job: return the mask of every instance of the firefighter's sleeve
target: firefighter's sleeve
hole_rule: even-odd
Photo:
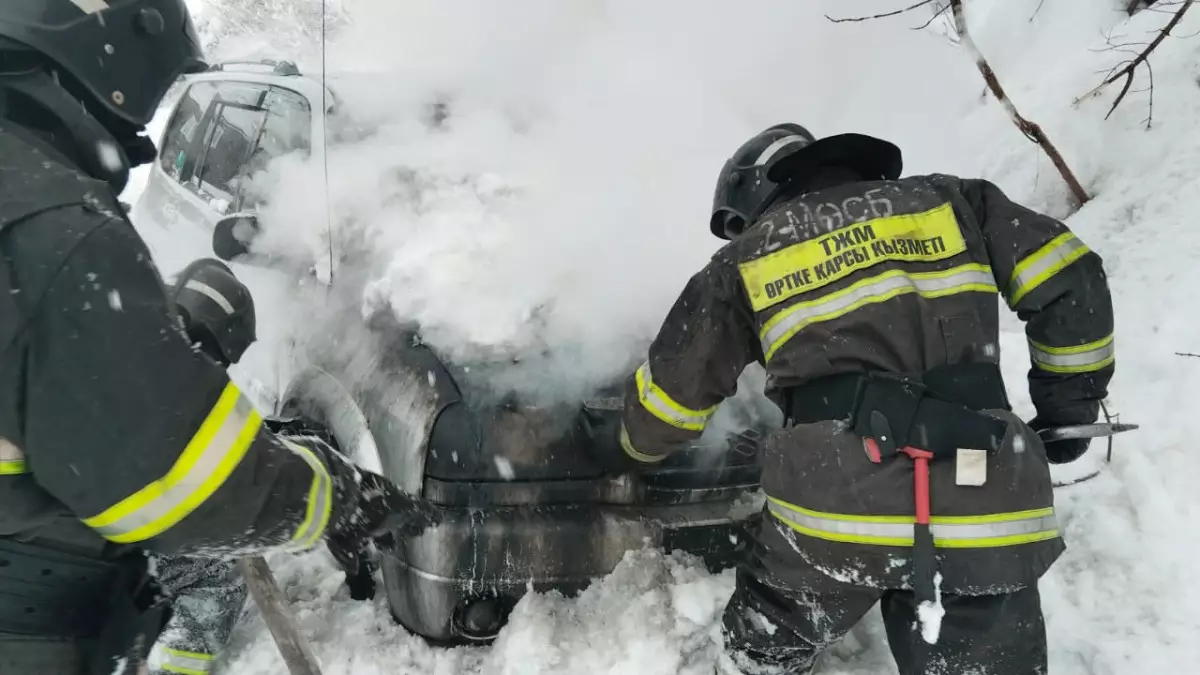
[[[623,423],[620,430],[620,444],[626,455],[639,462],[653,464],[700,436],[717,406],[736,392],[738,378],[749,363],[762,360],[761,346],[733,264],[722,251],[701,271],[692,277],[668,314],[649,350],[647,361],[628,378],[625,389]]]
[[[143,242],[128,223],[111,218],[78,242],[38,303],[31,328],[40,339],[26,354],[25,450],[33,477],[86,524],[112,542],[137,545],[157,552],[228,556],[244,555],[276,544],[305,548],[318,542],[328,527],[351,514],[357,499],[353,480],[339,480],[324,449],[274,436],[263,428],[260,413],[217,364],[192,347],[169,306],[161,279]],[[75,227],[70,220],[45,226]],[[97,217],[80,209],[81,217]]]
[[[231,561],[208,558],[168,556],[156,560],[156,575],[163,589],[172,599],[172,615],[150,655],[151,675],[174,673],[188,675],[203,675],[212,672],[215,661],[228,642],[247,596],[247,590],[244,581]]]
[[[1031,397],[1040,417],[1058,424],[1093,423],[1114,371],[1115,348],[1113,308],[1102,259],[1061,222],[1018,205],[1007,198],[998,187],[984,180],[964,181],[964,190],[981,224],[995,276],[1007,302],[1025,324],[1031,363],[1028,377]]]

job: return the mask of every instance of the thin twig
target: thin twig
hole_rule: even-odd
[[[1029,22],[1032,23],[1035,18],[1042,8],[1046,0],[1040,0],[1039,3],[1029,18]],[[1133,0],[1136,2],[1140,0]]]
[[[1148,99],[1148,117],[1144,120],[1147,130],[1151,129],[1153,117],[1154,97],[1154,76],[1151,62],[1147,60],[1145,63],[1149,76]]]
[[[917,27],[912,28],[912,30],[922,30],[928,27],[937,19],[945,14],[949,9],[951,5],[947,4],[939,9],[923,24]]]
[[[1138,66],[1147,63],[1150,55],[1169,35],[1192,5],[1195,0],[1183,0],[1165,26],[1159,30],[1158,34],[1146,47],[1143,51],[1117,71],[1112,73],[1093,89],[1075,100],[1076,105],[1085,98],[1097,95],[1105,87],[1121,79],[1126,78],[1121,90],[1105,118],[1109,118],[1128,92]]]
[[[858,22],[877,19],[886,18],[903,14],[935,2],[935,0],[922,0],[915,4],[901,9],[876,15],[852,17],[835,18],[825,15],[828,20],[835,23],[850,22]]]
[[[1200,358],[1200,354],[1185,352],[1175,352],[1175,355],[1179,356],[1196,358]]]

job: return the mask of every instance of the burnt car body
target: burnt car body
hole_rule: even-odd
[[[432,350],[405,336],[391,335],[386,348],[358,350],[352,355],[309,366],[293,379],[283,399],[284,414],[302,414],[328,425],[343,449],[365,467],[378,470],[407,492],[439,508],[441,522],[416,536],[393,535],[394,543],[379,561],[392,615],[406,628],[436,643],[484,642],[494,638],[514,604],[529,590],[574,593],[613,570],[627,552],[649,545],[696,554],[713,572],[733,565],[744,542],[744,526],[760,509],[758,440],[766,426],[754,424],[735,434],[714,434],[645,474],[607,477],[589,453],[596,437],[580,433],[579,417],[587,414],[594,424],[616,428],[623,403],[612,387],[577,405],[524,405],[513,397],[473,396],[464,385],[464,371],[445,365]]]
[[[642,475],[610,477],[592,460],[596,438],[614,439],[622,405],[619,381],[583,396],[529,397],[485,390],[471,364],[447,362],[419,340],[419,330],[393,322],[366,320],[357,311],[314,333],[302,360],[307,365],[290,380],[276,413],[300,414],[328,425],[343,451],[441,512],[440,522],[416,537],[397,534],[378,558],[390,610],[402,626],[436,643],[486,642],[496,636],[512,607],[528,590],[573,593],[611,572],[628,551],[650,546],[696,554],[714,571],[734,564],[745,524],[761,510],[757,438],[779,420],[742,409],[725,415],[737,420]],[[334,141],[371,134],[372,121],[332,113],[339,97],[318,78],[303,75],[290,63],[223,64],[186,80],[158,147],[163,148],[136,209],[140,217],[169,226],[181,222],[212,233],[214,253],[226,261],[273,269],[295,279],[314,280],[313,261],[285,259],[249,249],[259,231],[254,196],[230,176],[249,174],[255,148],[279,155],[303,151],[319,166],[326,149],[326,122]],[[226,118],[248,130],[243,143],[225,153],[216,132]],[[359,90],[350,85],[362,79],[364,94],[376,90],[377,77],[337,80],[345,97]],[[433,103],[427,123],[436,128],[448,113],[444,102]],[[280,147],[263,145],[273,123],[275,136],[300,139]],[[342,287],[353,286],[354,265],[345,264],[339,278]],[[593,436],[580,431],[583,416],[602,432]],[[338,252],[348,256],[352,242],[342,240]],[[741,405],[732,400],[717,416]],[[505,369],[501,358],[485,365]],[[218,186],[202,179],[219,175]]]

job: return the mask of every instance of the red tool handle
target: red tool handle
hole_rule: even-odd
[[[900,450],[914,461],[914,486],[915,518],[917,524],[926,525],[930,524],[930,503],[929,460],[933,458],[932,452],[910,447],[906,447]]]

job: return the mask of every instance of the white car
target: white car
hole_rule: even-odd
[[[284,414],[297,413],[327,425],[342,448],[442,514],[441,523],[419,535],[396,534],[390,550],[379,559],[391,613],[408,629],[438,643],[486,642],[494,638],[518,599],[530,588],[574,593],[612,570],[628,550],[651,544],[696,553],[714,570],[732,566],[745,542],[742,526],[756,515],[760,502],[757,448],[764,428],[754,419],[743,433],[682,451],[642,476],[610,477],[593,458],[600,438],[615,439],[622,408],[620,385],[597,392],[589,400],[547,408],[512,399],[480,400],[469,388],[468,368],[446,362],[411,331],[384,315],[369,323],[378,348],[329,353],[294,377],[281,401]],[[262,161],[294,152],[323,152],[325,127],[316,111],[334,112],[338,98],[288,63],[223,64],[186,80],[160,143],[160,154],[138,206],[140,217],[163,223],[189,222],[212,233],[215,253],[223,259],[288,269],[287,261],[246,257],[257,226],[254,196],[243,181]],[[431,124],[445,119],[445,105],[433,103]],[[581,421],[609,433],[582,434]]]

